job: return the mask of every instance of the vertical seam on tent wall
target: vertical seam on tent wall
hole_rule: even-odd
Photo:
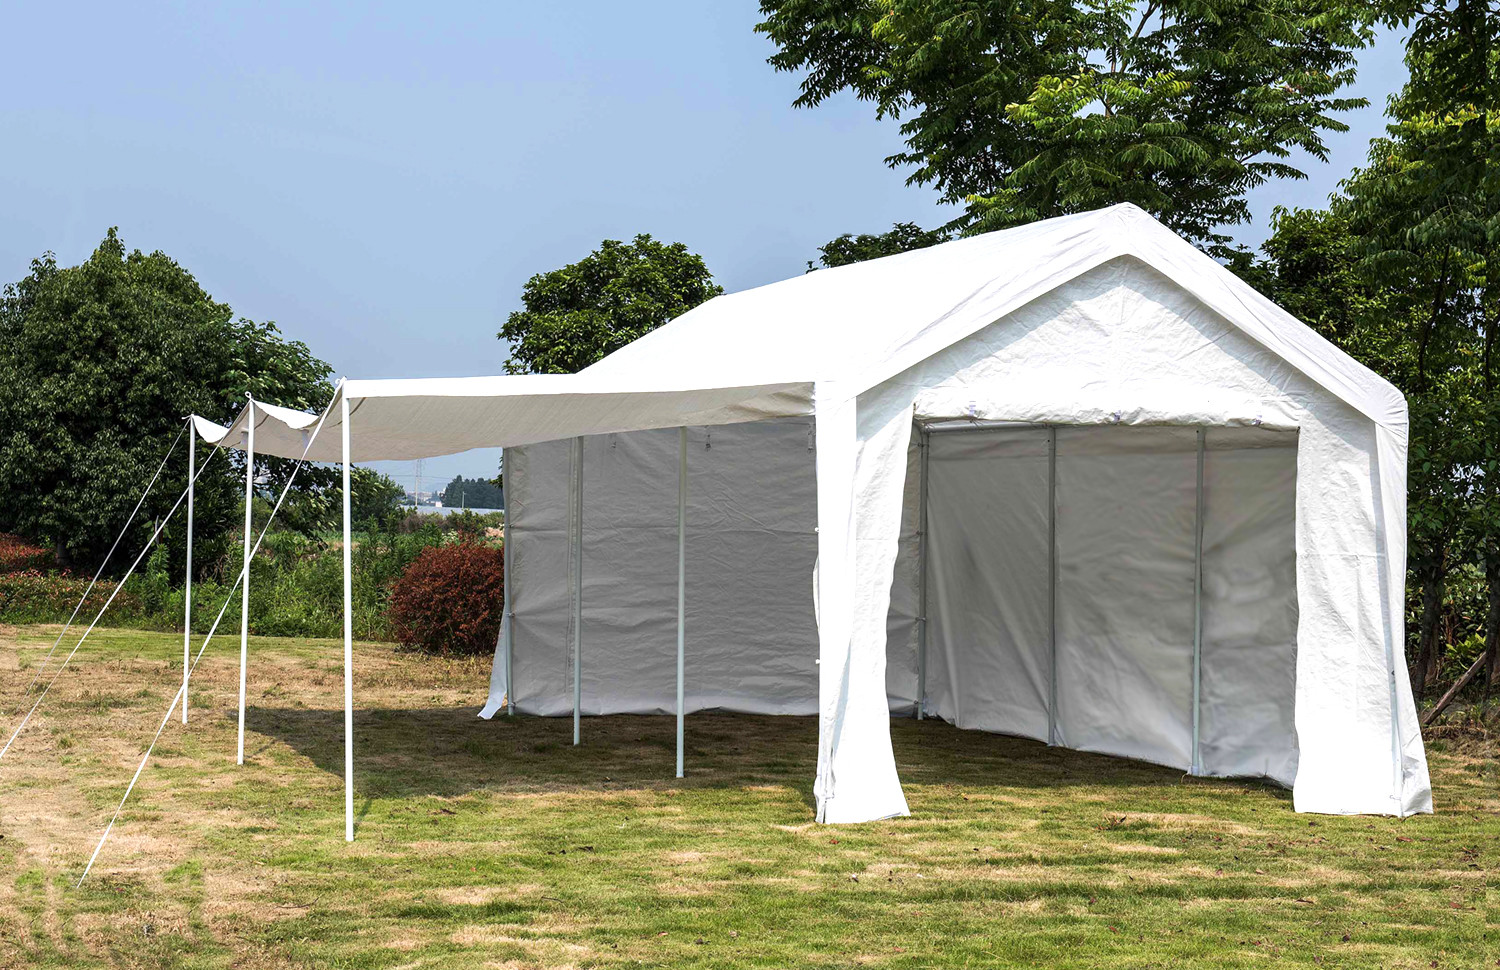
[[[510,503],[505,497],[505,478],[502,470],[502,502],[504,517],[502,523],[503,561],[503,604],[504,666],[506,686],[506,700],[507,714],[513,716],[515,712],[515,686],[513,676],[513,661],[515,630],[515,616],[512,580],[513,557]]]
[[[1049,673],[1047,710],[1048,720],[1048,745],[1058,745],[1057,719],[1058,675],[1057,640],[1057,603],[1058,581],[1056,476],[1057,460],[1057,427],[1048,425],[1048,512],[1049,574],[1048,578],[1049,594]]]
[[[1206,451],[1206,428],[1199,427],[1196,434],[1196,468],[1194,546],[1194,624],[1192,658],[1192,715],[1191,774],[1202,775],[1200,740],[1202,649],[1203,534],[1204,530],[1204,475]]]
[[[580,436],[573,439],[572,484],[574,505],[572,517],[574,521],[573,548],[573,651],[573,744],[578,745],[581,740],[581,665],[583,590],[583,486],[584,438]]]
[[[1390,598],[1387,573],[1390,567],[1390,553],[1388,536],[1384,528],[1384,513],[1382,496],[1383,476],[1377,451],[1375,459],[1375,483],[1372,493],[1376,516],[1377,561],[1379,565],[1378,586],[1384,617],[1382,625],[1386,666],[1391,729],[1392,783],[1392,798],[1396,803],[1396,815],[1405,818],[1403,741],[1400,731],[1396,665],[1391,620],[1394,608]],[[1298,445],[1300,452],[1300,435]]]
[[[928,432],[919,425],[918,430],[919,465],[917,538],[918,542],[918,637],[916,719],[921,720],[925,715],[925,707],[927,672],[927,657],[929,641],[928,606],[928,503],[930,438]]]

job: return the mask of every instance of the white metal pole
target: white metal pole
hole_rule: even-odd
[[[684,778],[685,690],[685,534],[688,478],[687,473],[687,428],[682,426],[679,431],[678,518],[677,635],[676,699],[677,709],[676,740],[676,777]]]
[[[583,437],[575,437],[573,441],[574,503],[574,520],[576,531],[574,535],[573,619],[574,623],[573,661],[573,745],[581,743],[581,662],[583,595],[582,585],[583,577]]]
[[[242,588],[237,743],[237,764],[244,764],[244,738],[248,645],[248,622],[250,603],[253,498],[255,411],[253,399],[249,399],[247,405],[247,430],[245,459],[246,465]]]
[[[1204,518],[1204,474],[1206,443],[1206,429],[1200,427],[1197,431],[1194,572],[1194,621],[1192,667],[1192,727],[1191,772],[1195,776],[1202,773],[1200,749],[1200,734],[1202,647],[1202,605],[1203,571],[1202,558]]]
[[[916,718],[921,721],[925,716],[928,639],[928,489],[930,438],[927,432],[919,427],[918,434],[919,460],[918,559],[918,637]]]
[[[187,420],[188,478],[186,534],[185,592],[183,647],[182,722],[185,726],[188,721],[188,686],[191,661],[190,652],[192,601],[193,541],[195,458],[195,431],[193,419],[190,415]]]
[[[1049,492],[1048,511],[1049,555],[1049,660],[1048,743],[1055,746],[1058,742],[1057,719],[1058,677],[1057,636],[1057,588],[1058,584],[1057,539],[1056,469],[1057,449],[1057,428],[1048,427],[1048,486]]]
[[[514,610],[512,588],[512,566],[513,562],[510,514],[507,500],[505,503],[503,526],[503,543],[504,653],[503,661],[505,673],[507,715],[515,715],[515,686],[513,676],[513,643],[515,632]]]
[[[345,842],[352,842],[354,838],[353,790],[352,635],[352,553],[350,459],[350,414],[348,398],[341,393],[341,404],[342,490],[343,494],[342,511],[343,546],[342,551],[343,583],[344,685]]]

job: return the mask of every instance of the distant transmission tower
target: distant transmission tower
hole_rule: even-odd
[[[420,494],[422,477],[423,463],[422,458],[415,460],[415,483],[413,508],[415,509],[420,503]]]

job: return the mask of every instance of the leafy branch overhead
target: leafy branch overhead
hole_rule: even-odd
[[[944,0],[761,0],[764,21],[756,28],[779,47],[769,62],[778,69],[804,74],[797,106],[812,107],[844,91],[873,103],[879,116],[900,119],[906,149],[886,159],[891,166],[910,168],[909,182],[936,186],[943,201],[966,208],[957,226],[979,232],[1131,201],[1216,255],[1230,252],[1225,227],[1249,221],[1246,193],[1272,179],[1305,177],[1290,160],[1297,150],[1326,161],[1325,134],[1347,130],[1339,115],[1366,102],[1339,94],[1354,80],[1354,53],[1372,37],[1366,7],[1330,0],[1221,0],[1136,3],[1119,0]]]

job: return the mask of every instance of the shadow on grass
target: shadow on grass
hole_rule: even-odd
[[[686,728],[686,779],[674,779],[675,721],[674,717],[617,715],[584,718],[581,746],[572,746],[572,719],[497,715],[491,722],[478,719],[473,708],[356,710],[355,755],[357,789],[374,797],[455,796],[479,790],[520,792],[776,786],[796,791],[811,809],[817,754],[817,722],[815,717],[761,716],[708,712],[688,716]],[[1055,748],[1036,741],[955,728],[942,721],[892,720],[892,736],[902,784],[1042,789],[1082,786],[1150,787],[1182,784],[1183,772],[1138,761]],[[252,707],[247,710],[247,729],[286,745],[332,775],[343,775],[342,711],[320,709]],[[1240,788],[1255,781],[1194,779],[1193,784]]]

